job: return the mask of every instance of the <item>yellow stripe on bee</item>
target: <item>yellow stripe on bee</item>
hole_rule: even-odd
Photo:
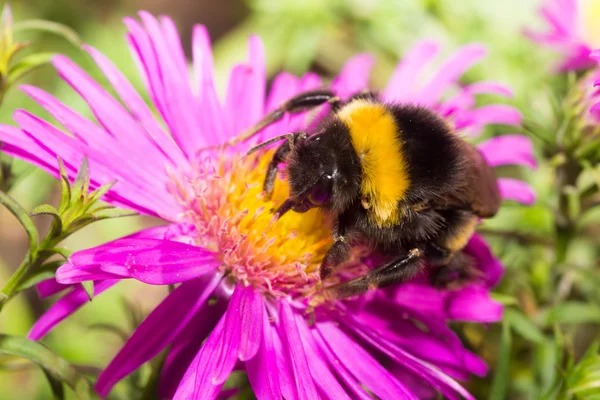
[[[363,198],[370,206],[369,211],[378,225],[392,225],[398,222],[398,202],[402,200],[410,185],[410,181],[399,135],[399,128],[393,116],[384,105],[370,102],[366,100],[355,100],[341,109],[336,115],[349,129],[352,143],[362,165],[363,175],[361,190]]]
[[[467,244],[469,240],[474,233],[476,229],[478,222],[478,218],[474,216],[463,223],[464,224],[455,231],[446,239],[445,243],[445,247],[452,252],[456,252],[463,249]]]

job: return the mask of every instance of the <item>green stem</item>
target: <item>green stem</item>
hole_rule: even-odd
[[[0,293],[0,312],[4,305],[18,292],[18,288],[23,280],[26,276],[30,269],[33,264],[30,260],[29,251],[26,256],[20,265],[15,272],[9,279]]]

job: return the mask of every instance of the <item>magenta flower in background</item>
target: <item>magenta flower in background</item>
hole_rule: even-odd
[[[593,76],[594,81],[593,84],[592,102],[593,106],[592,106],[590,111],[594,119],[598,122],[600,122],[600,48],[591,53],[591,58],[597,62],[597,66]]]
[[[294,94],[322,85],[318,76],[311,74],[298,78],[284,72],[276,77],[267,96],[263,45],[256,36],[249,39],[249,63],[232,68],[225,99],[219,99],[214,88],[210,42],[204,26],[196,26],[193,35],[193,73],[189,78],[186,60],[173,22],[166,17],[156,18],[142,11],[141,22],[126,18],[128,43],[157,115],[111,62],[96,49],[85,46],[120,98],[116,99],[69,59],[59,55],[52,61],[62,78],[85,100],[96,118],[90,121],[39,88],[26,86],[22,89],[49,112],[70,134],[26,111],[18,109],[13,116],[20,127],[0,126],[4,152],[29,161],[58,177],[56,157],[62,157],[72,177],[84,156],[89,159],[92,188],[117,179],[104,199],[111,204],[164,219],[167,225],[149,229],[98,247],[77,252],[57,271],[57,281],[47,281],[38,288],[42,296],[68,290],[31,329],[29,337],[38,340],[87,301],[85,291],[75,283],[94,280],[96,296],[124,278],[156,285],[180,284],[143,321],[98,379],[96,390],[105,397],[116,383],[171,345],[160,382],[161,397],[180,399],[216,399],[233,369],[244,369],[258,399],[371,399],[370,393],[382,399],[421,399],[440,393],[449,399],[473,397],[454,380],[487,373],[484,361],[463,347],[457,335],[446,325],[450,321],[495,322],[501,318],[501,306],[489,298],[489,292],[502,276],[502,268],[480,236],[474,236],[466,249],[482,272],[482,280],[456,290],[435,290],[424,277],[398,287],[369,293],[356,299],[328,303],[314,310],[314,325],[305,301],[319,283],[318,266],[332,238],[327,223],[316,209],[301,216],[291,213],[274,225],[270,209],[288,196],[285,181],[279,181],[271,201],[260,195],[266,157],[242,157],[243,152],[197,152],[202,148],[226,142]],[[404,56],[381,95],[385,101],[414,102],[429,106],[449,119],[462,134],[475,136],[489,124],[519,125],[521,116],[514,108],[499,104],[476,107],[474,98],[481,93],[511,96],[510,90],[494,82],[480,82],[461,87],[457,79],[486,54],[481,45],[466,45],[442,63],[429,79],[422,79],[421,72],[429,66],[440,50],[434,42],[420,42]],[[485,141],[478,147],[492,165],[517,164],[534,168],[531,143],[524,136],[508,135]],[[342,99],[366,87],[373,60],[369,55],[359,55],[349,60],[331,86]],[[535,195],[523,181],[504,178],[499,181],[504,198],[531,204]],[[290,116],[264,131],[257,140],[307,128],[307,115]]]
[[[557,67],[561,71],[586,69],[595,65],[588,56],[593,49],[600,47],[600,4],[600,0],[545,0],[540,12],[548,27],[547,31],[543,33],[526,30],[526,35],[536,42],[549,47],[554,51],[560,52],[564,58]]]

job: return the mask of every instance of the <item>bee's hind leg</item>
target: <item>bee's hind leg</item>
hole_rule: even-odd
[[[361,294],[370,290],[385,287],[394,284],[404,282],[414,277],[423,268],[423,252],[417,248],[410,250],[407,256],[395,260],[373,270],[364,276],[326,288],[312,299],[311,304],[316,305],[327,300],[342,299]]]
[[[438,266],[433,269],[430,276],[430,281],[432,285],[439,288],[456,289],[464,286],[469,283],[475,282],[483,278],[483,273],[476,266],[476,261],[470,256],[461,251],[459,251],[453,255],[447,263]]]

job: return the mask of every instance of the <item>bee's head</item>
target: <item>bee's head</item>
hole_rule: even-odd
[[[297,143],[290,158],[288,168],[288,178],[290,186],[290,192],[291,208],[297,212],[304,212],[311,208],[319,207],[338,212],[344,211],[359,195],[361,172],[359,161],[346,135],[340,135],[334,125],[322,133],[314,135]]]

